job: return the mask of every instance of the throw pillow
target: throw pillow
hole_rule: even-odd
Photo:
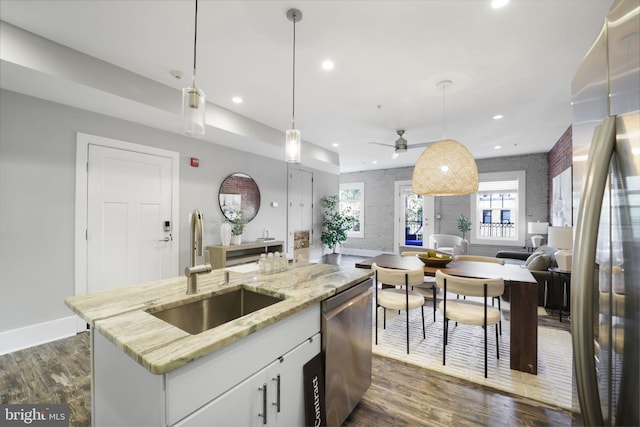
[[[546,254],[536,254],[536,255],[527,266],[528,269],[532,271],[545,271],[549,268],[550,260],[550,256]]]
[[[524,264],[527,268],[529,265],[533,260],[541,255],[540,253],[534,252],[536,253],[532,253],[526,260]]]

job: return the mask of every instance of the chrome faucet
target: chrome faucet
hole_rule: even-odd
[[[210,263],[209,252],[205,250],[204,252],[205,260],[204,264],[196,266],[196,256],[203,256],[203,230],[202,215],[199,209],[197,207],[192,214],[191,219],[191,259],[190,266],[185,268],[185,274],[187,278],[187,294],[194,294],[198,292],[198,278],[199,274],[212,271],[212,267]]]

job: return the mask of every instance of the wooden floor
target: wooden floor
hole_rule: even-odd
[[[564,410],[552,407],[521,397],[504,393],[438,373],[403,364],[391,359],[373,356],[373,366],[372,385],[356,408],[343,425],[350,426],[529,426],[582,426],[579,416]]]
[[[521,397],[510,395],[448,376],[403,364],[390,359],[373,356],[373,366],[372,385],[352,414],[345,422],[346,426],[557,426],[582,425],[579,418],[573,418],[570,412],[544,405]],[[85,332],[72,337],[0,356],[0,404],[68,403],[70,407],[71,426],[89,426],[91,400],[89,334]],[[557,325],[563,328],[567,325]]]
[[[75,336],[0,356],[0,404],[70,404],[70,426],[91,426],[90,348],[88,331]]]

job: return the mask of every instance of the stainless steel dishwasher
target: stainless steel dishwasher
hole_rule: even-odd
[[[322,347],[325,363],[325,396],[326,418],[327,426],[340,426],[353,410],[369,387],[371,383],[372,355],[372,279],[368,279],[322,302]]]

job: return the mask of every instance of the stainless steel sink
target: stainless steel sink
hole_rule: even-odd
[[[195,335],[261,309],[267,307],[283,300],[282,298],[260,293],[243,288],[238,289],[201,300],[158,311],[151,309],[147,310],[148,313],[189,333]]]

